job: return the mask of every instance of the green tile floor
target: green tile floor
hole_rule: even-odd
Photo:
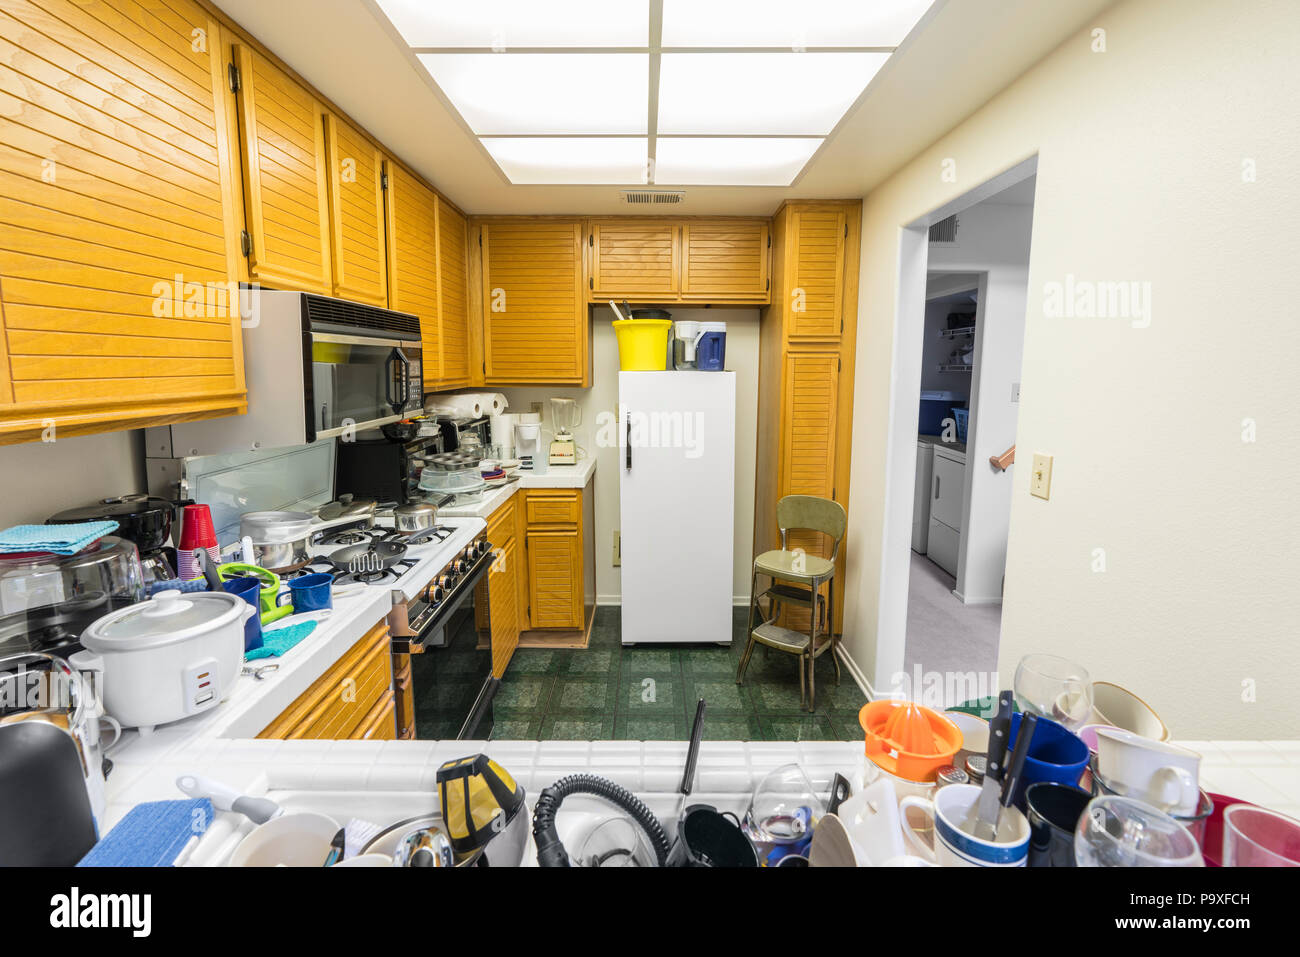
[[[742,686],[735,685],[736,668],[745,645],[746,611],[736,608],[731,646],[702,645],[621,647],[619,608],[602,606],[597,610],[589,648],[580,650],[518,649],[496,696],[493,739],[644,740],[687,740],[697,698],[707,700],[704,738],[718,740],[860,740],[857,712],[867,700],[846,673],[837,687],[830,655],[823,655],[817,662],[817,713],[800,711],[797,663],[793,657],[757,646]],[[477,685],[465,679],[474,666],[470,656],[487,654],[473,650],[472,630],[466,622],[451,648],[414,657],[418,738],[453,738],[471,703]]]

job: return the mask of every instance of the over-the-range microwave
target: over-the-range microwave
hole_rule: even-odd
[[[246,289],[242,342],[248,399],[248,414],[160,427],[145,439],[150,448],[170,445],[170,455],[181,457],[290,446],[376,428],[419,412],[423,404],[423,373],[419,318],[412,315],[314,294]]]

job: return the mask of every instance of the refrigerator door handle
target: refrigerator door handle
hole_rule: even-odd
[[[940,496],[940,476],[936,474],[934,477],[934,499],[938,500]]]
[[[625,469],[630,472],[632,465],[632,448],[630,440],[630,412],[628,412],[625,421]]]

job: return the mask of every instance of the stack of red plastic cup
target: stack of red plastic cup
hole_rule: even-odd
[[[181,529],[177,555],[178,574],[182,580],[187,580],[202,577],[202,569],[194,555],[196,549],[205,549],[214,565],[219,562],[219,549],[209,505],[204,504],[185,505],[182,511]]]

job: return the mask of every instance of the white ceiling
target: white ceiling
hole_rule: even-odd
[[[928,144],[956,125],[1113,0],[938,0],[930,18],[900,47],[791,187],[687,187],[687,201],[677,208],[683,214],[770,214],[783,198],[829,198],[862,196]],[[542,186],[510,184],[462,120],[436,90],[386,18],[366,0],[215,0],[217,5],[469,213],[598,214],[629,212],[616,186]]]

